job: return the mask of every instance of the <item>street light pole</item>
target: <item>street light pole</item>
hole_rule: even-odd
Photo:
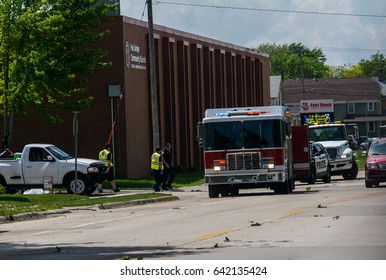
[[[77,111],[74,111],[73,122],[73,133],[75,141],[75,181],[74,190],[74,194],[77,194],[78,179],[77,168],[78,148],[78,114],[81,112]]]

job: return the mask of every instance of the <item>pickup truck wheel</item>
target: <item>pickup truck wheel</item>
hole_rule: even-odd
[[[316,180],[316,171],[314,167],[311,168],[311,173],[309,178],[308,180],[308,184],[315,184]]]
[[[326,183],[330,183],[331,181],[331,169],[329,165],[327,169],[327,173],[323,178],[323,182]]]
[[[358,166],[356,162],[354,161],[351,169],[346,172],[343,173],[342,176],[344,179],[345,180],[352,180],[356,179],[358,172]]]
[[[66,185],[67,189],[67,193],[72,194],[74,194],[76,191],[76,194],[86,194],[86,193],[88,189],[88,181],[80,175],[77,179],[77,186],[75,190],[75,177],[73,176],[74,177],[69,177],[71,178],[67,180]]]

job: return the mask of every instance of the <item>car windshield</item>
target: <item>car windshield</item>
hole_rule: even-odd
[[[49,146],[51,147],[47,147],[47,150],[58,159],[61,160],[66,160],[74,158],[72,157],[65,152],[63,151],[59,148],[55,146]]]
[[[309,140],[312,141],[316,142],[323,141],[332,141],[343,140],[347,140],[347,138],[345,132],[344,126],[318,126],[314,127],[309,127]]]
[[[386,155],[386,142],[373,142],[370,147],[369,154],[370,155]]]

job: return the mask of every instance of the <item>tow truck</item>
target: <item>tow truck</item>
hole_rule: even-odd
[[[330,156],[331,172],[332,175],[340,175],[346,180],[352,180],[356,179],[358,172],[358,166],[356,162],[356,158],[352,150],[349,145],[347,132],[345,124],[338,122],[333,123],[313,124],[308,126],[309,140],[314,142],[321,143],[326,149]]]
[[[301,152],[294,153],[293,149],[292,128],[291,124],[292,118],[289,111],[283,106],[264,106],[260,107],[245,107],[229,108],[207,109],[202,122],[198,123],[198,140],[204,151],[205,182],[208,186],[209,198],[215,198],[220,196],[238,195],[240,189],[267,188],[279,194],[289,194],[295,189],[294,182],[297,176],[294,170],[294,165],[297,171],[309,172],[309,144],[306,134],[298,134],[296,138],[301,139],[295,147]],[[300,159],[294,159],[295,154],[300,155]],[[302,129],[307,131],[307,127]]]

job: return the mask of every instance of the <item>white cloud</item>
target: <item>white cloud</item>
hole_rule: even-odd
[[[386,55],[386,37],[383,32],[386,28],[386,17],[366,17],[310,14],[287,12],[262,11],[257,9],[270,9],[291,11],[329,13],[386,15],[386,0],[372,0],[370,6],[367,1],[353,0],[263,0],[168,0],[168,2],[231,7],[242,7],[247,9],[223,9],[182,5],[170,5],[153,0],[153,17],[155,23],[169,27],[246,47],[255,47],[262,43],[273,43],[280,44],[301,43],[312,48],[317,47],[322,48],[327,58],[327,64],[334,65],[342,65],[348,63],[356,64],[363,58],[369,59],[372,53],[364,50],[381,50]],[[141,19],[146,0],[121,0],[121,13],[126,16]],[[147,9],[142,20],[147,21]]]

